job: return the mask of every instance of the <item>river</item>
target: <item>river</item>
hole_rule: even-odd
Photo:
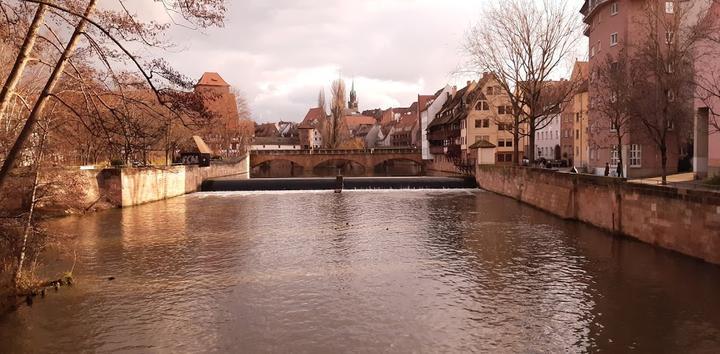
[[[53,221],[52,229],[77,236],[76,284],[0,319],[0,353],[45,352],[299,352],[318,353],[357,352],[625,352],[633,349],[644,352],[720,352],[720,268],[651,246],[613,236],[583,224],[562,220],[504,197],[476,190],[442,191],[410,191],[304,192],[196,194],[133,208]],[[58,272],[70,266],[67,257],[51,260]]]

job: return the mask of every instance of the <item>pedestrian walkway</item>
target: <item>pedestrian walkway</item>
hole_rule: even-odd
[[[704,190],[716,192],[720,192],[720,186],[702,183],[704,182],[695,180],[695,175],[691,172],[689,173],[685,173],[670,175],[667,176],[668,187]],[[662,186],[662,177],[651,177],[653,178],[633,179],[627,182],[634,183],[645,184]]]

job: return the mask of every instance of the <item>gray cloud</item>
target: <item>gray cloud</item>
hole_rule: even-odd
[[[362,109],[412,104],[418,94],[429,94],[448,83],[463,84],[466,78],[453,74],[462,62],[461,44],[465,30],[476,21],[483,5],[495,0],[456,0],[445,2],[425,0],[371,0],[343,1],[313,0],[245,0],[230,2],[226,27],[201,33],[179,29],[170,36],[184,51],[164,54],[168,60],[185,73],[198,77],[205,71],[218,71],[228,82],[246,94],[256,121],[301,120],[308,108],[316,104],[317,91],[341,74],[346,80],[355,79]],[[578,9],[583,1],[571,0],[578,3]]]

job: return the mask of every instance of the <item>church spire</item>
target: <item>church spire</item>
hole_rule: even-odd
[[[359,106],[357,97],[357,93],[356,93],[354,84],[354,80],[353,78],[351,86],[351,90],[349,96],[348,108],[353,112],[357,113],[359,110]]]

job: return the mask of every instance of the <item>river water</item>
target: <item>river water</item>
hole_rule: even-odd
[[[455,191],[359,191],[340,194],[312,192],[197,194],[134,208],[54,221],[52,229],[78,235],[76,285],[0,319],[0,352],[277,352],[534,352],[720,352],[720,268],[636,242],[615,238],[591,227],[559,219],[506,198],[478,190]],[[63,257],[56,272],[70,266]]]

